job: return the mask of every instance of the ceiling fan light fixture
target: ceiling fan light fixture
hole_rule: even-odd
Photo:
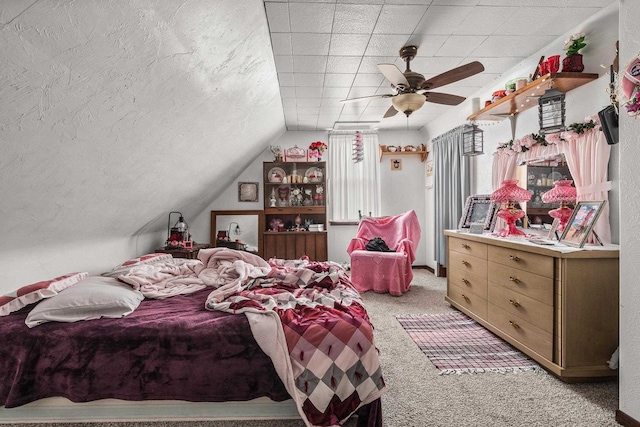
[[[406,93],[397,95],[391,98],[392,103],[395,109],[403,113],[408,116],[413,112],[421,108],[424,104],[427,98],[423,95],[415,93]]]

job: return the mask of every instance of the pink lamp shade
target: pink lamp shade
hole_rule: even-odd
[[[542,199],[544,203],[560,203],[562,207],[549,211],[550,216],[559,220],[558,231],[563,231],[572,214],[573,210],[566,205],[569,204],[575,204],[577,196],[577,189],[570,185],[574,182],[571,180],[564,179],[554,182],[554,188],[543,194]]]
[[[490,199],[495,202],[507,205],[497,212],[498,217],[504,219],[508,225],[497,234],[501,237],[507,237],[510,235],[525,235],[523,231],[517,229],[515,224],[518,219],[522,218],[525,214],[523,211],[515,207],[515,202],[525,202],[531,200],[531,194],[526,190],[516,185],[518,180],[505,180],[500,188],[492,193]]]

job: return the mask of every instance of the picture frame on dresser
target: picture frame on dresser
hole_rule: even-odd
[[[490,194],[483,194],[481,195],[472,195],[467,198],[458,227],[460,229],[470,229],[472,224],[482,224],[485,231],[493,231],[497,220],[497,213],[499,205],[490,200]]]
[[[581,248],[584,246],[590,234],[602,211],[606,201],[578,201],[575,207],[571,217],[560,238],[560,243],[570,246]],[[596,235],[596,240],[600,239]]]

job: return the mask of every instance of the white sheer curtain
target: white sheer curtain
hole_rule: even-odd
[[[379,180],[380,176],[378,134],[363,132],[363,143],[364,161],[354,164],[353,160],[353,143],[355,132],[344,132],[337,133],[333,132],[329,134],[328,151],[328,189],[330,197],[327,197],[329,217],[331,221],[352,220],[359,220],[358,211],[365,215],[380,216],[380,189]]]

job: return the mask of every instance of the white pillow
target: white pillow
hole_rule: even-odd
[[[161,253],[151,253],[153,254],[148,254],[126,261],[115,267],[109,272],[102,273],[102,276],[118,278],[118,276],[127,274],[131,268],[142,265],[170,262],[173,263],[174,259],[171,254]]]
[[[62,322],[74,322],[84,320],[98,319],[102,317],[109,318],[118,318],[126,316],[135,310],[144,298],[141,293],[122,283],[113,278],[95,276],[91,276],[64,290],[54,296],[39,303],[28,315],[25,322],[27,326],[31,328],[40,324],[53,321]]]

